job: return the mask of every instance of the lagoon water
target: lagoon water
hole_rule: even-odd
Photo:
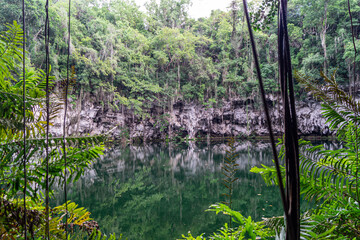
[[[228,221],[228,217],[205,211],[212,204],[226,200],[222,195],[226,190],[222,183],[222,175],[221,171],[228,146],[224,143],[197,143],[191,142],[187,144],[178,145],[170,144],[154,144],[135,146],[119,147],[115,146],[108,150],[79,181],[69,187],[68,198],[91,212],[91,217],[98,222],[102,232],[107,233],[115,233],[131,240],[152,239],[156,240],[179,239],[182,234],[186,235],[190,231],[193,235],[210,234]],[[236,173],[239,180],[234,183],[233,209],[239,211],[245,216],[250,216],[256,220],[266,217],[278,216],[282,214],[282,208],[278,189],[272,186],[267,187],[259,174],[250,173],[251,166],[272,165],[272,153],[269,144],[264,142],[236,142],[236,150],[239,154],[237,160],[240,170]],[[62,191],[58,191],[53,204],[62,204],[64,199]]]

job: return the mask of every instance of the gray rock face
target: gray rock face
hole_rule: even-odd
[[[110,109],[106,109],[89,102],[82,103],[82,109],[73,108],[69,107],[67,117],[67,130],[69,135],[100,134],[111,131],[111,135],[115,138],[121,138],[125,134],[132,138],[140,138],[144,140],[159,139],[164,139],[167,135],[174,136],[175,134],[192,138],[201,136],[204,137],[208,135],[213,137],[232,136],[247,136],[251,135],[264,136],[268,135],[267,127],[264,114],[261,106],[255,106],[250,100],[246,101],[235,99],[235,100],[223,102],[221,107],[215,108],[207,108],[201,104],[193,103],[187,103],[179,101],[174,104],[172,112],[164,112],[160,107],[153,107],[147,111],[149,117],[145,119],[141,119],[135,116],[131,110],[127,109],[117,111]],[[313,100],[309,100],[301,102],[297,102],[298,130],[300,135],[331,135],[332,133],[321,114],[321,107],[319,103]],[[282,116],[281,118],[282,107],[275,103],[274,98],[269,97],[268,102],[273,128],[276,135],[282,135]],[[51,133],[55,136],[62,136],[62,124],[64,111],[62,111],[51,128]]]

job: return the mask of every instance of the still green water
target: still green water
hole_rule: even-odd
[[[221,168],[224,162],[227,145],[223,143],[214,144],[200,143],[190,143],[190,145],[175,145],[155,144],[138,146],[114,147],[108,150],[102,159],[95,163],[91,169],[75,184],[69,187],[68,198],[91,212],[91,217],[99,223],[102,232],[121,234],[130,240],[153,239],[159,240],[176,239],[190,230],[192,234],[211,233],[228,221],[228,217],[205,211],[211,204],[225,200],[221,194],[225,192],[225,188],[222,184],[222,177]],[[282,214],[282,208],[278,189],[274,187],[266,187],[260,175],[248,172],[252,166],[272,165],[272,154],[268,144],[260,142],[243,142],[236,145],[236,151],[240,154],[236,162],[241,166],[236,176],[240,179],[235,183],[233,199],[233,209],[240,211],[245,216],[250,215],[254,220],[259,220],[263,217],[277,216]],[[53,204],[63,204],[62,192],[58,192]]]

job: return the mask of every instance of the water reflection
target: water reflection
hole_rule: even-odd
[[[213,213],[204,211],[212,204],[224,200],[221,195],[225,190],[221,182],[222,176],[221,171],[227,147],[224,143],[215,144],[197,143],[191,143],[187,145],[173,145],[157,144],[137,146],[115,147],[107,152],[78,182],[69,189],[68,198],[89,210],[95,220],[99,222],[103,232],[121,234],[129,239],[176,239],[190,230],[193,234],[210,233],[224,224],[228,219],[223,216],[217,216]],[[272,159],[269,144],[264,142],[243,142],[236,145],[236,150],[239,154],[237,162],[241,168],[236,175],[239,179],[235,184],[233,202],[233,208],[239,211],[245,216],[250,215],[256,220],[266,217],[281,215],[282,211],[281,203],[277,188],[265,186],[260,176],[249,172],[251,166],[272,165]],[[61,191],[53,204],[61,204],[63,195]]]

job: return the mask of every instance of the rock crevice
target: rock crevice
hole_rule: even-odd
[[[249,100],[236,100],[223,102],[221,107],[213,108],[209,108],[201,104],[195,103],[187,103],[180,101],[173,103],[172,112],[165,111],[160,108],[155,106],[147,111],[149,117],[145,118],[140,118],[134,115],[132,111],[128,109],[117,111],[109,108],[105,109],[88,101],[81,104],[81,109],[68,107],[67,125],[68,135],[100,134],[105,133],[112,129],[112,134],[114,138],[121,138],[125,136],[132,138],[140,138],[146,140],[162,139],[169,135],[176,135],[187,136],[191,138],[208,136],[212,137],[235,136],[239,135],[246,136],[254,135],[257,136],[263,136],[268,135],[266,123],[264,115],[261,106],[256,106]],[[298,129],[300,135],[330,135],[332,134],[326,121],[321,115],[321,105],[317,102],[313,100],[302,101],[297,103]],[[282,135],[282,119],[281,115],[282,107],[277,105],[274,100],[268,99],[270,108],[271,119],[275,135]],[[62,133],[62,127],[63,112],[61,112],[51,128],[51,133],[55,136],[60,136]]]

